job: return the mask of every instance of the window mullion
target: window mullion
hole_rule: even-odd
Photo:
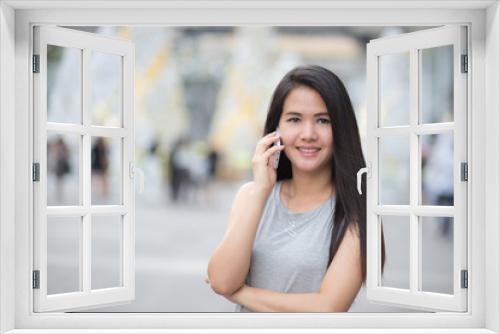
[[[451,206],[425,206],[419,205],[411,210],[414,214],[420,217],[422,216],[433,217],[442,217],[453,216],[454,212],[454,208]],[[410,211],[410,206],[406,205],[378,205],[372,210],[375,214],[380,215],[386,215],[407,216]]]
[[[83,49],[82,66],[82,117],[84,130],[82,155],[83,159],[83,182],[82,186],[83,192],[83,205],[86,211],[90,212],[91,196],[91,173],[90,166],[91,141],[89,129],[91,122],[89,104],[90,96],[89,90],[90,80],[89,76],[90,50],[86,48],[87,49]]]
[[[418,225],[417,232],[418,230],[418,291],[423,291],[423,269],[422,265],[423,253],[423,237],[422,214],[418,211],[424,211],[421,205],[423,204],[422,197],[422,155],[420,142],[420,137],[424,134],[426,130],[430,132],[433,127],[428,127],[422,126],[421,98],[422,94],[422,80],[423,76],[422,67],[422,51],[417,49],[416,54],[418,73],[416,78],[417,92],[417,101],[415,118],[416,118],[415,134],[416,138],[416,150],[417,172],[415,194],[416,192],[417,200],[416,207],[421,210],[415,210],[414,213],[417,217],[416,222]],[[442,129],[448,129],[448,127],[453,126],[453,124],[443,124]]]
[[[91,203],[91,136],[88,130],[91,123],[89,104],[90,98],[90,86],[89,69],[91,50],[84,47],[82,61],[82,118],[85,131],[83,138],[82,163],[83,161],[82,172],[83,205],[85,212],[82,222],[83,224],[83,231],[81,240],[83,245],[82,252],[82,263],[83,291],[90,294],[91,286],[91,217],[90,211]]]
[[[135,206],[133,181],[130,174],[130,164],[134,163],[135,157],[133,129],[134,117],[133,107],[134,103],[134,94],[131,90],[134,86],[134,73],[135,55],[133,49],[130,54],[125,55],[122,59],[123,72],[122,81],[122,126],[125,133],[122,142],[122,192],[122,202],[127,212],[123,217],[122,228],[123,228],[121,254],[122,265],[121,276],[121,284],[129,289],[132,299],[135,295],[135,260],[134,256],[135,252],[135,230],[134,226]],[[135,163],[134,165],[134,175],[135,173]]]
[[[419,178],[418,149],[418,136],[416,133],[416,129],[418,122],[418,104],[419,88],[418,83],[419,74],[418,53],[418,49],[411,49],[410,54],[410,131],[409,136],[410,146],[410,292],[417,292],[419,287],[420,278],[419,253],[420,249],[418,216],[414,213],[418,205],[418,182]]]

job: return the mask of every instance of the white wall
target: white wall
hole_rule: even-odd
[[[11,225],[6,223],[14,221],[14,144],[12,140],[7,140],[14,138],[14,115],[12,111],[14,107],[14,86],[12,82],[8,82],[8,78],[14,78],[14,9],[0,2],[0,73],[3,73],[0,77],[0,239],[0,271],[5,278],[1,280],[0,291],[0,334],[14,328],[14,243],[5,241],[14,239],[14,231]]]
[[[485,130],[486,142],[485,153],[487,161],[485,173],[486,180],[485,219],[491,233],[487,233],[485,237],[485,245],[486,263],[485,272],[486,286],[495,287],[485,292],[486,327],[496,332],[500,332],[500,289],[498,284],[500,275],[499,271],[500,253],[499,241],[500,230],[499,226],[500,218],[500,179],[499,175],[500,169],[500,119],[499,115],[500,105],[500,34],[500,5],[497,3],[489,7],[487,12],[486,31],[486,57],[485,61],[486,79],[486,109]]]

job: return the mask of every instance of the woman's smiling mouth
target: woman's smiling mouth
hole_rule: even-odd
[[[297,147],[297,149],[301,154],[302,155],[306,157],[311,157],[316,155],[320,150],[320,148],[312,147]]]

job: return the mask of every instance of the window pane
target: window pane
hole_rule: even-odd
[[[91,71],[90,75],[91,81],[91,103],[92,125],[122,127],[122,56],[111,54],[93,51],[90,60]]]
[[[448,122],[453,121],[453,105],[454,100],[453,87],[453,45],[439,47],[421,50],[421,97],[420,95],[421,117],[422,123],[429,123]]]
[[[379,204],[386,205],[409,205],[409,163],[410,159],[409,150],[409,140],[407,136],[388,136],[379,138]]]
[[[122,286],[121,278],[122,276],[122,239],[123,235],[122,226],[122,216],[98,216],[94,215],[92,218],[92,275],[91,280],[92,289],[97,289]]]
[[[453,133],[444,134],[424,135],[420,136],[421,152],[422,178],[422,205],[454,206],[453,161]]]
[[[383,233],[385,248],[385,264],[382,276],[381,286],[398,288],[409,289],[409,255],[410,239],[409,216],[381,216],[381,224]]]
[[[81,205],[80,170],[80,163],[81,153],[80,149],[82,138],[80,135],[65,134],[60,134],[52,132],[47,132],[47,205],[51,206],[66,205]]]
[[[81,217],[47,217],[47,294],[54,294],[81,291],[80,278],[81,245],[82,221]]]
[[[422,232],[422,290],[424,291],[453,294],[453,217],[420,217]]]
[[[92,142],[91,161],[92,179],[92,199],[91,203],[94,205],[111,204],[122,204],[122,138],[93,137]]]
[[[81,72],[82,64],[82,50],[80,49],[47,45],[47,120],[50,122],[60,122],[81,124],[81,106],[82,76]]]
[[[403,125],[409,125],[409,53],[401,53],[399,54],[384,55],[379,57],[379,116],[379,127]]]

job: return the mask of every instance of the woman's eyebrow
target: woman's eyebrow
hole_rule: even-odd
[[[321,113],[317,113],[313,115],[315,116],[328,116],[328,117],[330,116],[328,112],[323,112]]]
[[[292,115],[301,116],[302,114],[298,112],[292,111],[288,111],[283,114],[285,115]],[[317,113],[313,115],[317,117],[320,116],[329,116],[329,113],[327,112],[320,112],[322,113]]]

